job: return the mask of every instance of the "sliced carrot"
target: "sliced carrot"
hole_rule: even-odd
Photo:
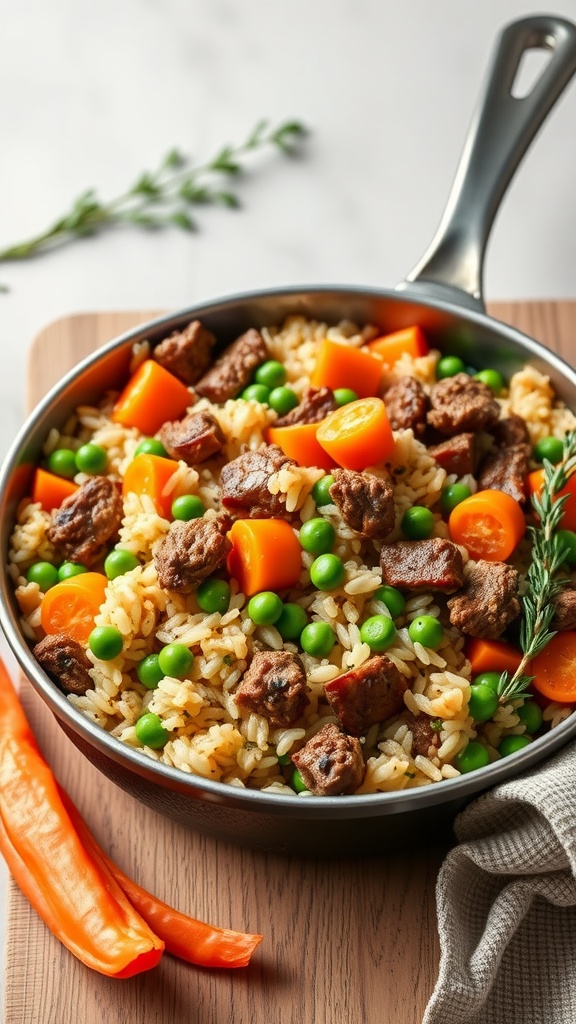
[[[388,368],[393,366],[402,355],[407,354],[415,358],[426,355],[429,351],[429,346],[421,329],[417,326],[412,326],[378,338],[371,342],[366,346],[370,352],[381,357]]]
[[[453,542],[465,546],[473,559],[484,559],[490,561],[505,561],[512,553],[524,535],[526,528],[526,521],[521,507],[517,501],[505,492],[494,489],[485,489],[477,492],[456,505],[450,515],[448,522],[449,533]]]
[[[334,466],[334,461],[322,447],[317,440],[317,432],[319,423],[302,423],[283,427],[270,427],[268,431],[268,439],[269,443],[278,445],[287,456],[295,461],[301,466],[316,467],[329,470]]]
[[[237,520],[233,523],[229,536],[233,546],[228,558],[228,571],[238,582],[241,590],[247,597],[263,591],[279,591],[291,588],[297,583],[302,569],[301,546],[292,528],[286,520],[273,519],[247,519]]]
[[[49,512],[61,506],[64,500],[78,490],[78,485],[69,480],[38,467],[34,473],[31,496],[34,503],[40,503],[43,510]]]
[[[383,370],[383,364],[380,357],[364,348],[358,348],[325,338],[320,345],[316,363],[310,379],[312,386],[317,387],[327,386],[333,389],[346,388],[354,390],[358,396],[365,397],[377,395]]]
[[[550,700],[562,703],[576,703],[576,631],[563,631],[555,634],[546,646],[529,664],[527,671],[533,678],[532,687]]]
[[[564,507],[560,525],[561,528],[576,531],[576,473],[568,478],[566,486],[556,494],[556,498],[568,496]],[[538,469],[528,474],[527,481],[528,490],[531,497],[535,495],[540,495],[544,482],[545,475],[543,469]]]
[[[125,426],[135,427],[148,436],[155,434],[164,422],[178,419],[194,401],[192,394],[182,382],[153,359],[149,359],[140,364],[117,400],[112,413],[112,419]]]
[[[178,461],[151,454],[142,453],[138,455],[129,463],[124,475],[122,484],[123,494],[133,493],[150,496],[159,515],[167,519],[171,517],[171,507],[174,497],[173,492],[167,490],[168,482],[178,468]]]
[[[516,671],[522,659],[522,653],[511,645],[503,641],[477,638],[471,638],[467,641],[465,649],[466,654],[471,664],[473,676],[489,671],[502,672],[507,671],[512,674]]]
[[[352,470],[361,470],[387,460],[394,452],[394,438],[383,401],[376,397],[369,397],[351,402],[333,411],[318,425],[317,440],[337,465]]]
[[[87,640],[94,626],[94,620],[105,599],[105,593],[108,580],[102,573],[88,572],[70,578],[58,583],[47,591],[42,600],[41,607],[41,624],[45,633],[50,634],[64,633],[82,643]]]

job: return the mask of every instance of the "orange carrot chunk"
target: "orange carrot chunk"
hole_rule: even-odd
[[[151,454],[143,453],[138,455],[129,463],[124,475],[122,485],[123,494],[135,493],[139,495],[146,495],[151,498],[159,515],[167,519],[171,518],[171,506],[175,496],[172,491],[167,488],[168,482],[178,467],[178,461]]]
[[[565,631],[555,634],[545,647],[529,664],[527,673],[534,676],[532,683],[533,688],[550,700],[562,703],[576,703],[576,631]]]
[[[64,500],[78,490],[78,485],[69,480],[38,467],[34,473],[31,496],[33,503],[39,503],[44,511],[49,512],[61,506]]]
[[[360,471],[369,466],[374,466],[390,458],[394,450],[394,438],[383,401],[376,397],[369,397],[351,402],[333,411],[319,425],[317,431],[317,440],[337,465],[347,469]]]
[[[511,645],[503,641],[477,638],[469,638],[466,643],[465,652],[471,664],[473,676],[489,671],[502,672],[507,671],[513,675],[519,666],[522,658],[522,653]]]
[[[94,626],[94,620],[105,599],[105,593],[108,580],[103,574],[95,572],[87,572],[67,579],[50,588],[43,597],[40,610],[42,627],[45,633],[50,634],[64,633],[82,643],[86,642]]]
[[[117,400],[112,413],[112,420],[128,427],[135,427],[148,436],[155,434],[165,421],[178,419],[194,401],[192,394],[182,382],[153,359],[149,359],[140,364]]]
[[[429,351],[429,346],[421,329],[416,325],[378,338],[366,345],[370,352],[381,357],[388,368],[392,367],[402,355],[407,354],[415,358],[426,355]]]
[[[313,387],[348,388],[354,390],[359,397],[377,396],[383,369],[383,363],[379,356],[369,351],[367,347],[359,348],[325,338],[320,344],[316,363],[310,379]]]
[[[233,546],[228,558],[228,571],[238,582],[241,590],[247,597],[263,591],[279,591],[291,588],[297,583],[302,569],[301,554],[301,546],[293,530],[286,520],[272,519],[244,519],[235,521],[228,535]]]
[[[448,524],[450,537],[455,543],[465,546],[473,559],[484,559],[490,561],[505,561],[512,553],[524,535],[526,528],[526,521],[521,507],[517,501],[505,492],[494,489],[485,489],[477,492],[456,505],[449,517]]]
[[[566,486],[556,494],[555,498],[557,499],[567,495],[567,500],[564,507],[560,524],[560,528],[576,531],[576,474],[572,474],[568,479]],[[540,495],[544,482],[545,475],[543,469],[538,469],[528,474],[527,481],[529,496]]]
[[[319,423],[304,423],[281,427],[270,427],[268,431],[268,443],[278,445],[287,456],[302,466],[319,468],[329,470],[334,466],[334,461],[319,443],[316,437]]]

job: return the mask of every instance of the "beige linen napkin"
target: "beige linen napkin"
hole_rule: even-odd
[[[460,844],[449,853],[441,869],[436,887],[441,959],[438,981],[424,1016],[423,1024],[576,1024],[576,743],[571,744],[544,764],[476,799],[457,819],[455,829]]]

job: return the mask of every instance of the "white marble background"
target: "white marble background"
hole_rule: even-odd
[[[227,141],[240,141],[259,119],[301,119],[311,131],[301,159],[289,161],[271,151],[257,158],[239,182],[243,211],[199,210],[200,232],[190,236],[174,230],[151,234],[120,230],[23,263],[0,265],[0,279],[12,289],[0,298],[0,455],[4,455],[24,415],[24,388],[27,353],[32,338],[47,322],[73,312],[102,309],[176,308],[243,289],[298,283],[351,283],[393,286],[412,268],[431,238],[445,202],[494,37],[506,22],[536,11],[523,0],[485,0],[478,4],[454,0],[85,0],[0,0],[0,248],[37,232],[68,209],[71,200],[90,185],[104,197],[115,195],[175,145],[202,162]],[[576,88],[574,84],[550,117],[511,188],[489,246],[485,291],[488,298],[576,297]],[[555,0],[553,13],[576,19],[575,0]],[[0,932],[4,912],[0,898]]]

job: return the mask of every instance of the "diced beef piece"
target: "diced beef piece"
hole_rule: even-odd
[[[380,558],[383,583],[402,589],[417,590],[427,589],[448,592],[455,591],[462,586],[464,578],[462,556],[457,546],[450,541],[440,538],[431,538],[423,541],[402,541],[387,545],[383,545]]]
[[[465,634],[484,639],[498,639],[506,628],[520,614],[520,603],[518,599],[519,576],[517,570],[505,563],[481,560],[465,567],[463,590],[447,601],[451,624]]]
[[[337,507],[345,523],[353,530],[366,538],[383,539],[391,532],[395,524],[395,513],[392,486],[389,481],[378,477],[349,470],[339,469],[334,471],[334,482],[329,489],[330,496]]]
[[[210,366],[213,348],[216,342],[215,336],[202,325],[200,321],[194,320],[183,331],[174,333],[157,345],[152,354],[154,359],[167,370],[187,385],[194,385]]]
[[[576,629],[576,590],[571,587],[561,590],[554,600],[555,610],[550,629],[557,631],[563,631]]]
[[[272,725],[278,727],[287,727],[293,724],[302,714],[309,701],[306,685],[306,677],[302,661],[298,655],[286,651],[266,650],[255,653],[250,665],[236,691],[235,698],[237,705],[261,715]]]
[[[498,446],[505,447],[510,447],[521,444],[531,446],[531,440],[527,425],[524,419],[515,413],[512,413],[507,416],[497,421],[490,430]]]
[[[406,681],[392,661],[382,653],[371,657],[359,667],[339,676],[325,685],[324,689],[329,702],[335,712],[342,727],[349,735],[362,736],[373,724],[385,721],[405,707],[403,697],[407,687]]]
[[[428,407],[428,398],[421,383],[416,378],[409,376],[403,376],[386,390],[383,397],[390,424],[394,430],[412,429],[416,436],[421,436],[426,428],[426,415]]]
[[[401,716],[401,721],[405,722],[412,734],[412,756],[421,756],[428,757],[433,756],[440,745],[440,740],[439,733],[432,728],[431,720],[429,716],[423,713],[415,715],[409,710],[405,710]]]
[[[431,408],[427,415],[427,422],[445,436],[450,436],[464,432],[475,433],[490,427],[499,419],[500,408],[489,387],[481,381],[474,379],[463,372],[450,377],[442,379],[434,385],[431,395]]]
[[[323,796],[333,796],[353,793],[361,784],[364,777],[365,768],[360,741],[356,737],[348,736],[336,724],[326,724],[298,752],[292,755],[292,761],[299,771],[306,786],[313,794]]]
[[[41,666],[62,691],[80,696],[85,694],[94,685],[88,672],[92,666],[83,647],[77,641],[65,634],[54,634],[47,636],[33,647],[33,654]]]
[[[331,388],[325,387],[318,388],[310,387],[306,392],[301,403],[285,415],[276,420],[275,426],[289,426],[297,424],[309,424],[319,422],[338,407]]]
[[[223,506],[238,515],[255,518],[271,518],[285,516],[285,494],[272,494],[267,487],[270,477],[285,465],[297,465],[276,445],[262,445],[258,450],[248,450],[224,466],[221,472],[221,496]]]
[[[256,368],[268,358],[268,350],[260,332],[252,328],[243,334],[227,347],[215,363],[198,381],[195,386],[197,393],[216,403],[220,403],[236,396],[249,383]]]
[[[104,476],[93,476],[73,494],[69,496],[53,514],[52,524],[47,531],[48,538],[55,546],[64,560],[80,563],[88,567],[95,564],[103,553],[106,545],[115,537],[121,524],[123,513],[123,504],[120,492],[116,484]]]
[[[187,415],[183,420],[165,423],[160,434],[162,442],[168,453],[172,458],[185,461],[190,466],[200,463],[220,452],[225,441],[221,428],[215,418],[209,412],[199,411]]]
[[[462,433],[454,436],[445,441],[429,447],[428,452],[449,475],[454,474],[459,477],[469,474],[473,474],[475,470],[475,438],[473,433]]]
[[[508,494],[521,504],[526,501],[526,479],[529,469],[530,447],[522,443],[488,453],[481,462],[478,473],[478,485],[481,490],[490,489],[500,490]]]
[[[206,579],[223,565],[233,545],[226,534],[232,524],[230,518],[224,513],[210,520],[204,517],[187,521],[176,521],[171,524],[169,531],[155,550],[154,557],[159,583],[162,588],[184,594],[191,593]]]

